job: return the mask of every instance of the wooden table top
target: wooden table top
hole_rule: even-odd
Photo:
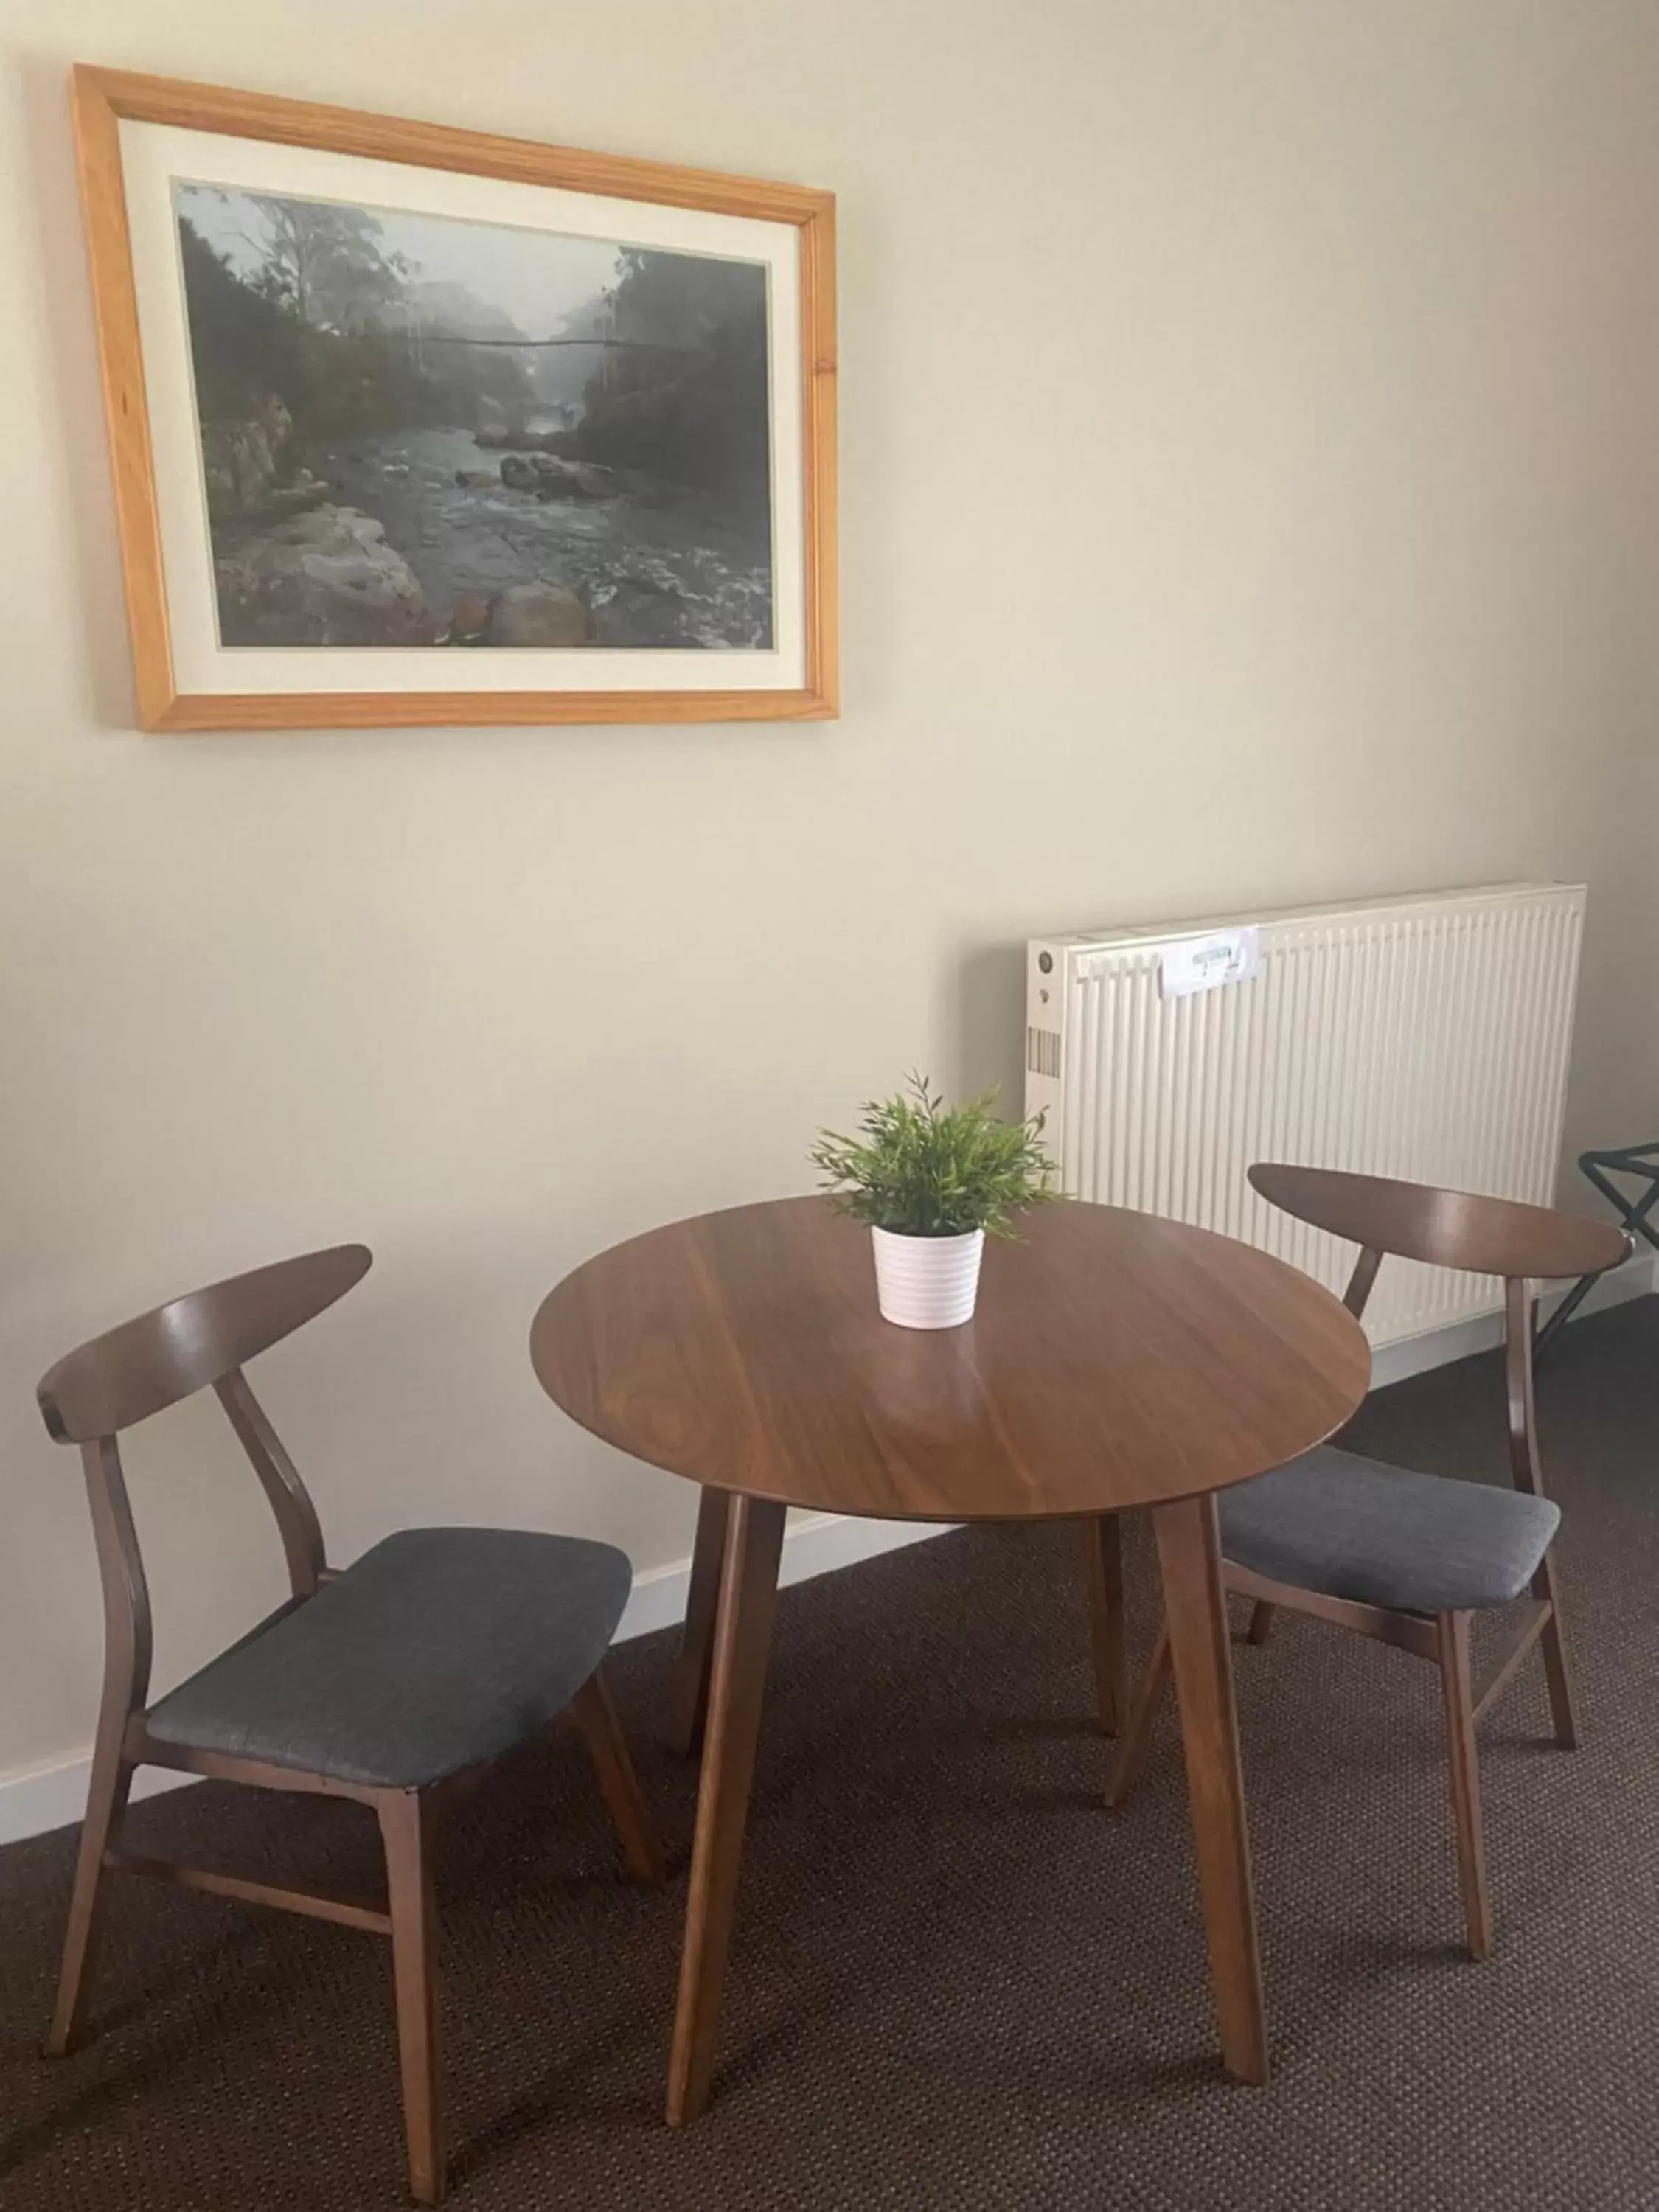
[[[532,1329],[532,1358],[543,1388],[579,1424],[635,1458],[708,1486],[837,1514],[921,1520],[1030,1519],[1098,1514],[1212,1492],[1279,1465],[1324,1439],[1351,1415],[1370,1383],[1370,1351],[1359,1326],[1323,1287],[1269,1255],[1218,1235],[1126,1210],[1069,1201],[1027,1213],[1018,1242],[988,1240],[976,1317],[955,1330],[911,1332],[878,1316],[869,1232],[815,1197],[742,1206],[662,1227],[600,1254],[568,1275],[543,1303]]]

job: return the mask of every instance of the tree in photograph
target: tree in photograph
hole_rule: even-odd
[[[379,220],[352,207],[222,194],[241,223],[235,235],[258,258],[240,270],[181,212],[179,235],[199,413],[204,426],[236,426],[288,422],[271,451],[271,472],[276,479],[300,468],[307,447],[347,436],[432,424],[479,425],[520,417],[533,396],[529,372],[511,352],[429,342],[457,328],[483,325],[510,343],[515,326],[458,286],[426,285],[402,255],[382,251]]]
[[[249,195],[265,227],[262,264],[255,283],[273,301],[291,304],[301,320],[314,328],[342,334],[362,331],[377,325],[402,300],[410,272],[404,256],[383,251],[381,222],[365,210],[347,205]]]
[[[595,460],[643,471],[682,483],[716,489],[741,503],[765,501],[769,465],[766,272],[757,264],[629,248],[620,253],[618,283],[604,298],[603,334],[618,340],[585,386],[585,414],[576,434],[581,452]]]
[[[180,252],[199,415],[205,423],[248,416],[266,392],[278,392],[292,410],[303,396],[308,381],[302,331],[270,294],[243,282],[185,215],[179,221]]]

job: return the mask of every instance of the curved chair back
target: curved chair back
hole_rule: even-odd
[[[1281,1210],[1362,1247],[1343,1301],[1357,1318],[1362,1315],[1383,1256],[1390,1255],[1455,1269],[1501,1276],[1505,1283],[1506,1375],[1511,1464],[1517,1486],[1541,1496],[1534,1395],[1532,1280],[1598,1273],[1622,1261],[1634,1249],[1629,1235],[1607,1224],[1522,1203],[1381,1177],[1261,1162],[1247,1170],[1253,1188]]]
[[[310,1495],[243,1375],[241,1364],[291,1334],[356,1285],[373,1263],[369,1249],[356,1244],[336,1247],[265,1267],[176,1299],[82,1345],[48,1370],[36,1392],[46,1425],[55,1441],[80,1443],[92,1515],[106,1608],[106,1712],[137,1716],[147,1698],[151,1654],[149,1598],[117,1441],[118,1432],[211,1385],[267,1496],[279,1530],[295,1600],[313,1595],[327,1571],[322,1533]]]
[[[1376,1254],[1403,1256],[1429,1264],[1515,1279],[1547,1279],[1598,1273],[1619,1263],[1632,1250],[1631,1238],[1612,1226],[1539,1206],[1401,1181],[1333,1170],[1263,1163],[1248,1170],[1251,1185],[1276,1207]]]
[[[38,1385],[38,1399],[48,1431],[56,1441],[80,1443],[112,1436],[220,1380],[332,1304],[361,1279],[373,1261],[368,1248],[356,1244],[336,1247],[262,1267],[175,1299],[80,1346],[53,1365]]]

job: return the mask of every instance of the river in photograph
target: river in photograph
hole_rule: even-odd
[[[441,624],[469,601],[487,601],[513,586],[544,580],[576,593],[592,611],[595,642],[604,647],[766,649],[772,644],[770,559],[764,514],[748,522],[711,495],[559,462],[536,452],[482,447],[465,428],[416,428],[345,440],[312,451],[310,464],[340,507],[358,509],[382,525],[387,543],[408,562]]]

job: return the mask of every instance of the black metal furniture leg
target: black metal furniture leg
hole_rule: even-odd
[[[1659,1235],[1650,1218],[1659,1205],[1659,1141],[1621,1148],[1587,1152],[1578,1156],[1579,1170],[1614,1209],[1628,1237],[1639,1236],[1659,1252]],[[1599,1278],[1593,1274],[1580,1278],[1536,1336],[1534,1349],[1534,1364],[1564,1329]],[[1617,1175],[1644,1178],[1648,1187],[1639,1199],[1621,1189],[1608,1177]]]

